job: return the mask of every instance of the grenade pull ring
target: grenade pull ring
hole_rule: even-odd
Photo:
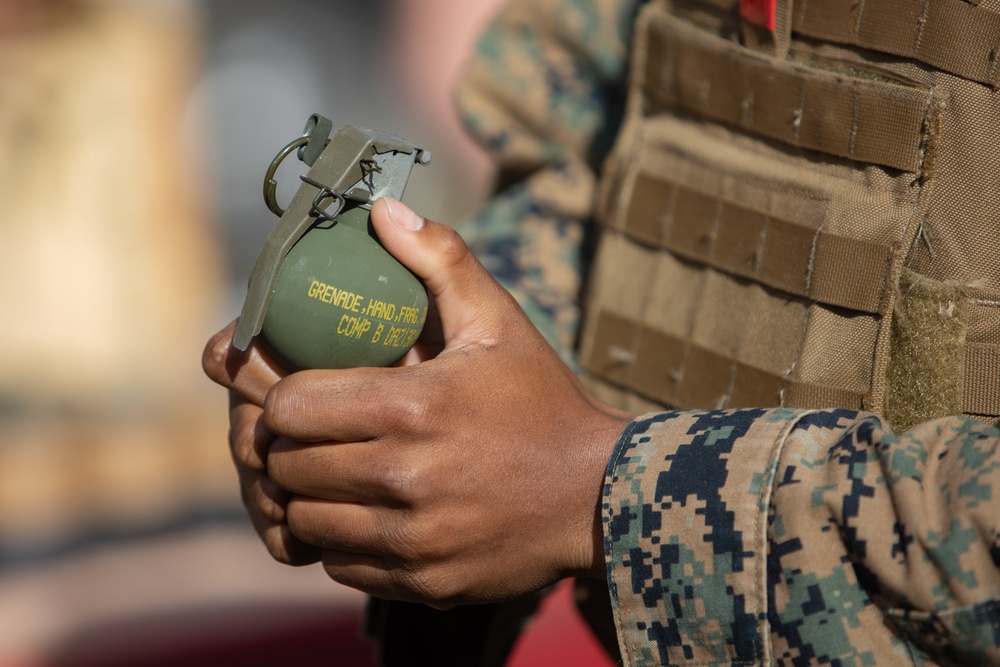
[[[276,194],[277,182],[274,177],[279,166],[292,151],[307,144],[310,138],[306,136],[302,136],[294,140],[285,146],[275,157],[270,164],[265,175],[263,186],[263,194],[266,205],[271,212],[280,217],[284,214],[285,209],[281,208],[277,201]]]
[[[277,202],[276,195],[277,182],[275,178],[276,171],[284,160],[292,151],[299,149],[298,158],[311,167],[315,164],[316,160],[329,142],[329,136],[332,130],[332,121],[314,113],[307,121],[303,135],[293,140],[280,150],[271,162],[265,174],[263,186],[263,196],[268,209],[280,218],[285,212]]]

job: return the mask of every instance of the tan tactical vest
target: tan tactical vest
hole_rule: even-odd
[[[646,4],[637,22],[626,121],[603,175],[599,208],[603,234],[595,262],[582,341],[582,364],[587,385],[602,398],[627,409],[761,407],[849,407],[882,413],[898,430],[932,417],[963,413],[991,420],[1000,415],[1000,67],[1000,0],[776,0],[674,0]]]

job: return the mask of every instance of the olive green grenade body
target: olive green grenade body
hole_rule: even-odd
[[[248,293],[234,336],[234,346],[244,351],[255,334],[276,360],[291,371],[313,368],[346,368],[362,366],[388,366],[399,360],[418,339],[427,315],[428,298],[424,285],[381,246],[370,222],[370,204],[380,196],[401,197],[413,164],[428,164],[431,155],[395,136],[344,126],[332,139],[328,139],[331,123],[317,114],[308,120],[304,134],[286,146],[273,161],[265,177],[264,194],[269,208],[281,217],[267,239],[251,275]],[[286,211],[275,202],[273,173],[282,160],[297,147],[300,159],[311,167]]]
[[[428,301],[425,288],[417,278],[388,254],[378,241],[371,227],[368,209],[355,205],[331,220],[315,224],[287,254],[282,264],[260,335],[263,344],[279,363],[291,370],[310,368],[340,368],[360,366],[386,366],[398,361],[415,342],[425,321]]]

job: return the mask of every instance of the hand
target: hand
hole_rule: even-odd
[[[511,297],[491,278],[452,229],[421,219],[397,202],[380,201],[373,206],[373,223],[385,248],[425,281],[440,313],[444,348],[436,357],[402,368],[303,371],[276,381],[264,399],[265,430],[279,435],[270,446],[265,465],[269,479],[292,494],[283,517],[295,538],[320,549],[324,568],[333,579],[384,598],[425,602],[440,606],[505,599],[542,587],[566,575],[604,577],[599,506],[604,472],[614,442],[630,418],[594,401],[528,321]],[[247,396],[240,373],[220,372],[219,360],[227,357],[224,346],[206,354],[208,375]]]
[[[212,379],[229,389],[230,452],[238,475],[242,501],[257,533],[274,559],[285,564],[296,566],[311,564],[320,561],[320,550],[295,538],[290,531],[286,522],[287,504],[290,494],[272,482],[266,472],[266,460],[275,436],[267,430],[263,417],[263,406],[266,393],[276,381],[287,374],[254,339],[246,351],[242,352],[231,345],[236,324],[235,320],[212,337],[206,346],[202,366]],[[431,299],[425,326],[417,342],[396,365],[410,365],[435,356],[443,347],[441,328],[435,305]]]
[[[290,494],[272,482],[266,472],[266,461],[274,436],[266,427],[263,416],[263,406],[266,394],[273,384],[287,374],[255,340],[244,353],[231,345],[235,326],[234,322],[212,337],[206,346],[202,364],[209,377],[229,389],[230,452],[238,474],[242,500],[254,527],[273,558],[288,565],[306,565],[320,561],[320,550],[297,539],[292,535],[286,522],[286,510]]]
[[[264,423],[262,407],[267,393],[273,384],[288,373],[254,339],[246,351],[241,351],[231,345],[236,324],[235,320],[210,339],[203,353],[203,367],[207,375],[219,384],[229,389],[230,452],[238,474],[242,501],[256,531],[273,558],[282,563],[295,566],[307,565],[320,561],[320,549],[294,538],[286,522],[289,493],[279,487],[266,475],[266,460],[274,437]],[[425,325],[417,342],[396,365],[401,366],[414,364],[435,357],[444,347],[440,318],[433,298],[430,298]]]

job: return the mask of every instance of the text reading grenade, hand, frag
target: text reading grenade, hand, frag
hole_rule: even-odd
[[[252,271],[248,292],[234,336],[234,346],[244,351],[256,334],[272,356],[289,370],[391,365],[402,357],[417,340],[426,318],[428,301],[425,286],[381,246],[370,223],[370,205],[381,196],[401,198],[413,164],[428,165],[431,153],[394,136],[345,125],[331,138],[332,123],[320,115],[310,116],[303,134],[284,147],[273,160],[264,179],[264,201],[280,219],[268,237]],[[275,171],[284,158],[293,151],[310,167],[286,211],[275,200]]]

